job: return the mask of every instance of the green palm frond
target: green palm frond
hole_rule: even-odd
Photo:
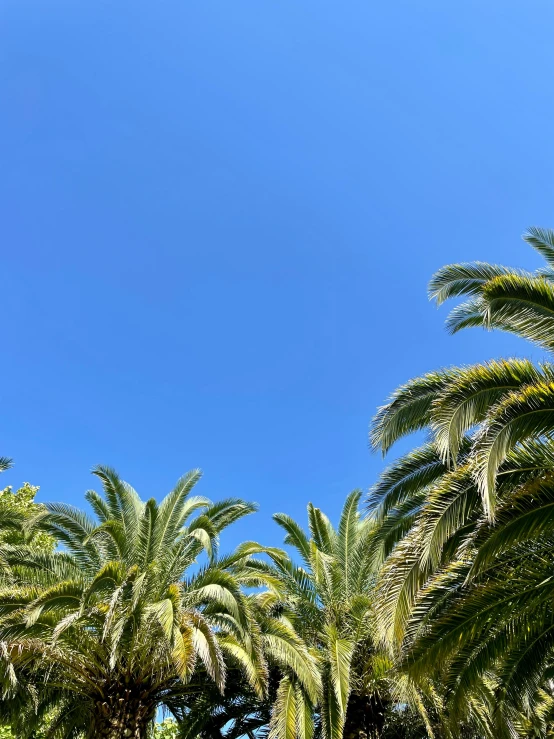
[[[548,541],[554,531],[554,473],[550,471],[545,475],[532,479],[518,490],[517,494],[509,498],[506,503],[497,510],[496,526],[486,532],[486,538],[480,545],[473,562],[472,575],[476,575],[488,567],[511,548],[532,542]]]
[[[478,519],[480,512],[480,495],[473,479],[471,464],[468,463],[447,474],[429,491],[426,502],[422,509],[421,519],[423,527],[423,544],[422,555],[424,564],[430,561],[434,568],[440,564],[447,541],[458,531],[469,523],[474,522]]]
[[[377,481],[369,491],[367,501],[367,507],[371,515],[379,521],[383,521],[393,509],[419,495],[430,485],[439,479],[445,473],[447,469],[434,444],[429,443],[401,457],[383,471]]]
[[[554,620],[551,552],[554,542],[554,372],[552,364],[537,365],[527,360],[509,359],[433,373],[411,381],[395,392],[388,404],[379,410],[372,430],[372,443],[386,451],[399,437],[416,430],[428,430],[433,441],[393,463],[371,490],[369,499],[376,525],[371,533],[374,561],[379,567],[374,605],[377,634],[401,663],[401,672],[417,686],[430,680],[441,692],[440,728],[453,738],[467,728],[471,736],[492,738],[546,736],[554,729],[554,710],[550,710],[554,656]],[[532,228],[523,238],[544,257],[547,265],[534,273],[481,262],[449,265],[440,270],[431,280],[430,295],[439,304],[453,297],[466,299],[449,314],[446,326],[452,333],[471,326],[510,332],[551,352],[554,348],[554,231]]]
[[[219,642],[209,624],[200,614],[193,614],[192,618],[193,628],[193,642],[196,653],[205,666],[207,672],[221,691],[223,691],[225,683],[225,665],[221,648]]]
[[[463,295],[480,295],[485,284],[496,277],[514,273],[513,269],[498,265],[494,265],[482,262],[473,262],[447,265],[438,270],[433,276],[429,284],[428,292],[430,298],[435,300],[439,306],[449,299]]]
[[[92,473],[101,480],[107,501],[109,505],[112,519],[120,521],[128,539],[133,540],[136,535],[140,518],[143,510],[144,504],[134,489],[120,478],[114,469],[106,466],[99,465],[93,468]]]
[[[418,592],[425,582],[431,570],[429,562],[423,558],[424,544],[422,524],[420,522],[415,524],[405,537],[395,548],[384,564],[377,583],[376,622],[377,630],[383,642],[395,648],[402,643],[406,627]]]
[[[340,638],[337,627],[333,625],[329,625],[326,630],[327,648],[329,656],[330,672],[331,681],[339,711],[345,716],[347,704],[351,688],[350,677],[351,663],[355,647],[355,645],[350,639]]]
[[[298,682],[295,686],[296,698],[297,736],[301,739],[313,739],[315,729],[314,712],[314,707],[309,699],[302,689]]]
[[[313,542],[318,549],[323,553],[329,556],[333,555],[336,535],[326,515],[318,508],[309,503],[308,506],[308,519],[309,527]]]
[[[357,556],[359,552],[359,536],[360,526],[359,521],[360,517],[358,508],[362,493],[360,490],[355,490],[348,495],[343,508],[339,523],[338,534],[336,541],[336,554],[337,562],[341,570],[341,585],[348,594],[351,590],[352,581],[356,576],[359,569],[363,564]]]
[[[530,227],[526,233],[523,236],[524,241],[537,250],[546,261],[550,265],[554,266],[554,230],[537,227]]]
[[[498,470],[510,451],[519,443],[549,434],[554,427],[554,381],[544,381],[523,388],[522,390],[509,393],[491,412],[476,445],[476,477],[482,492],[485,511],[490,518],[494,517],[495,503],[496,477]]]
[[[246,502],[237,498],[229,498],[212,505],[207,509],[206,514],[216,528],[218,532],[231,525],[242,518],[256,512],[258,508],[257,504]]]
[[[554,341],[552,334],[554,327],[554,285],[549,281],[541,277],[531,277],[512,274],[496,278],[486,285],[483,294],[487,309],[484,326],[488,328],[498,328],[512,332],[548,350],[554,349]]]
[[[88,490],[85,494],[85,499],[90,505],[100,522],[104,522],[112,518],[112,514],[109,506],[104,498],[95,491],[93,490]]]
[[[286,514],[278,513],[273,515],[273,520],[287,532],[284,543],[296,548],[305,563],[309,563],[310,551],[309,541],[306,534],[296,521]]]
[[[296,687],[293,680],[285,675],[281,680],[278,689],[270,727],[270,731],[269,735],[271,739],[299,739],[298,728],[298,713],[297,694]]]
[[[437,394],[444,390],[457,376],[457,370],[443,370],[436,372],[432,372],[409,381],[394,392],[385,405],[379,408],[371,424],[370,437],[371,446],[375,449],[380,448],[385,454],[397,440],[406,435],[424,428],[430,423],[432,406]]]
[[[252,653],[248,650],[232,635],[225,635],[219,639],[219,644],[222,652],[232,659],[239,668],[250,686],[261,699],[264,695],[267,681],[267,668],[265,664],[261,664],[257,661]]]
[[[446,329],[449,334],[453,335],[466,328],[491,328],[491,326],[485,326],[485,322],[487,314],[487,304],[484,297],[480,296],[464,302],[452,309],[447,317],[445,324]],[[502,330],[509,330],[498,322],[495,328]]]
[[[386,516],[372,534],[370,544],[373,555],[374,569],[378,571],[393,551],[397,544],[403,540],[419,519],[422,508],[426,500],[426,490],[413,495],[388,512]]]
[[[485,419],[490,408],[510,391],[519,389],[524,385],[541,381],[546,377],[554,379],[554,370],[546,364],[543,373],[528,360],[510,359],[480,364],[460,369],[456,377],[442,392],[438,393],[433,404],[431,424],[435,437],[438,450],[445,461],[450,464],[455,464],[463,438],[468,431]]]
[[[337,700],[335,691],[331,685],[330,680],[326,680],[321,709],[321,715],[323,728],[326,739],[342,739],[345,720],[345,713],[341,711]]]
[[[291,627],[279,619],[269,619],[264,624],[264,630],[262,638],[266,652],[270,655],[274,662],[284,668],[292,668],[298,680],[306,693],[314,703],[317,702],[321,689],[321,678],[315,661],[308,651],[304,642]]]
[[[5,471],[9,469],[13,466],[13,461],[11,458],[5,457],[0,457],[0,472]]]
[[[183,522],[182,519],[183,510],[185,506],[186,500],[191,491],[200,479],[202,474],[200,470],[196,469],[181,477],[174,489],[165,497],[158,509],[158,523],[156,527],[153,545],[156,555],[167,547],[173,544],[176,537],[180,531]]]

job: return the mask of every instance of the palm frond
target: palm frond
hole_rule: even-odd
[[[530,227],[523,236],[523,240],[537,250],[546,261],[550,265],[554,266],[554,230],[537,227]]]
[[[5,471],[9,469],[13,466],[13,461],[11,458],[5,457],[0,457],[0,472]]]
[[[350,639],[344,638],[340,638],[337,628],[333,625],[329,625],[326,630],[327,646],[328,652],[330,659],[330,670],[331,682],[335,695],[339,711],[346,716],[346,709],[351,687],[350,678],[351,663],[355,647],[355,645]]]
[[[527,386],[520,390],[509,393],[491,412],[476,445],[476,477],[482,493],[485,510],[490,519],[494,517],[496,493],[496,476],[500,466],[510,452],[518,443],[547,434],[554,428],[554,381],[544,381]]]
[[[395,442],[402,437],[415,431],[425,428],[430,423],[432,405],[435,398],[451,381],[456,379],[457,370],[443,370],[436,372],[432,372],[409,381],[397,389],[390,397],[387,403],[379,408],[372,422],[370,432],[370,444],[375,449],[380,448],[385,454]]]
[[[445,473],[447,468],[433,443],[429,443],[401,457],[385,469],[368,493],[367,506],[370,514],[379,521],[383,521],[392,510],[414,496],[419,496],[422,491],[437,480]]]
[[[494,265],[482,262],[472,262],[447,265],[438,270],[433,276],[429,284],[428,292],[430,298],[435,300],[439,306],[446,300],[463,295],[479,295],[482,291],[485,284],[496,277],[512,273],[516,270],[499,265]]]
[[[442,392],[438,393],[433,405],[431,424],[434,431],[437,447],[443,459],[450,465],[455,464],[464,435],[485,418],[490,408],[510,391],[519,389],[526,384],[534,383],[543,380],[546,374],[554,380],[554,374],[550,366],[545,366],[545,375],[528,360],[511,359],[491,362],[460,369],[455,378]]]

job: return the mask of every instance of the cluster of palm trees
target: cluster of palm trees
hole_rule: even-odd
[[[200,472],[186,474],[162,501],[144,500],[110,468],[96,467],[103,493],[86,493],[90,514],[67,505],[30,506],[27,511],[0,509],[0,717],[16,737],[148,739],[162,711],[174,717],[176,734],[183,739],[234,739],[267,735],[272,739],[379,739],[525,737],[554,736],[554,364],[505,359],[428,373],[401,386],[378,412],[371,427],[371,444],[385,452],[402,436],[425,430],[425,443],[388,466],[365,499],[359,490],[348,495],[336,528],[318,508],[308,505],[308,532],[284,513],[273,516],[284,532],[284,550],[246,541],[230,554],[218,551],[221,533],[256,507],[235,498],[214,503],[193,493]],[[429,291],[437,303],[465,296],[447,319],[451,332],[474,326],[511,332],[550,352],[554,349],[554,232],[533,228],[524,239],[544,257],[545,267],[533,273],[479,262],[445,266],[433,277]]]

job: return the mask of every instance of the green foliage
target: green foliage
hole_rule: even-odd
[[[554,736],[554,583],[552,574],[554,539],[554,363],[510,358],[434,371],[403,384],[376,413],[369,439],[385,453],[400,439],[416,431],[427,431],[426,443],[389,465],[370,491],[365,515],[360,513],[360,491],[347,496],[337,528],[316,506],[308,504],[308,531],[284,513],[273,516],[295,556],[248,541],[226,556],[218,554],[220,532],[256,508],[235,498],[215,503],[191,494],[200,476],[197,469],[184,476],[162,501],[144,500],[109,467],[94,469],[104,491],[85,494],[93,516],[65,504],[38,505],[34,486],[0,490],[0,739],[90,739],[94,737],[156,739],[421,739],[509,739]],[[477,262],[447,265],[432,278],[429,293],[438,304],[461,297],[446,321],[451,333],[471,326],[512,332],[549,352],[554,350],[554,231],[534,228],[524,238],[546,261],[536,272]],[[160,705],[174,718],[154,723]],[[0,472],[10,466],[10,459],[0,457]]]
[[[15,519],[20,516],[24,519],[30,519],[46,509],[33,501],[40,487],[25,483],[14,492],[10,485],[0,491],[0,516],[11,517]],[[35,551],[53,552],[55,546],[55,538],[45,532],[39,531],[26,532],[21,527],[0,529],[0,544],[8,544],[14,546],[26,545]]]
[[[315,729],[328,739],[339,739],[344,734],[369,732],[368,737],[383,728],[386,708],[401,700],[411,700],[410,690],[397,690],[390,660],[374,641],[372,625],[376,566],[372,543],[374,522],[359,513],[360,491],[354,491],[347,497],[336,530],[322,511],[310,504],[308,508],[309,534],[296,522],[285,514],[275,514],[274,519],[285,531],[285,544],[294,548],[302,563],[297,565],[287,554],[278,550],[267,550],[271,564],[252,561],[246,567],[263,574],[283,617],[292,624],[317,659],[322,690],[310,693],[294,675],[287,674],[281,679],[273,708],[269,735],[277,739],[292,739],[310,737]]]
[[[371,441],[385,452],[399,437],[427,428],[430,438],[426,446],[393,463],[373,488],[369,501],[378,528],[374,537],[377,559],[384,562],[377,581],[376,624],[380,638],[414,681],[434,679],[445,699],[450,733],[458,737],[460,724],[480,736],[542,736],[552,728],[550,675],[554,661],[554,623],[551,550],[554,542],[554,364],[534,365],[527,360],[505,359],[468,367],[452,368],[414,379],[396,391],[374,419]],[[524,239],[547,259],[546,267],[534,273],[481,263],[450,265],[440,270],[431,282],[430,293],[439,303],[453,297],[469,296],[469,301],[453,309],[447,324],[452,331],[475,326],[510,331],[549,350],[554,349],[554,232],[533,228]]]
[[[152,739],[177,739],[178,735],[178,728],[177,724],[174,720],[166,719],[159,723],[155,726]]]
[[[141,731],[153,720],[158,705],[180,695],[199,661],[221,690],[225,683],[224,650],[219,641],[223,634],[240,646],[248,629],[249,615],[240,585],[239,554],[220,560],[215,557],[218,534],[229,524],[253,510],[253,506],[234,499],[215,504],[190,494],[200,475],[196,470],[183,477],[159,505],[153,499],[146,502],[110,468],[100,467],[94,471],[103,484],[104,496],[91,492],[86,495],[96,515],[96,520],[66,504],[51,504],[34,516],[34,529],[56,538],[64,547],[54,552],[12,549],[6,555],[15,583],[0,592],[0,639],[9,640],[9,649],[2,656],[2,676],[19,737],[29,736],[55,705],[56,711],[52,720],[68,733],[82,731],[100,734],[109,726],[123,730],[128,724]],[[211,552],[209,563],[190,571],[203,551]]]
[[[19,739],[19,735],[13,730],[7,726],[0,726],[0,739]],[[39,727],[34,732],[31,739],[49,739],[47,729]],[[169,736],[168,739],[173,739],[173,737]]]

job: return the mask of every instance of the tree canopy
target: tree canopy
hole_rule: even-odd
[[[534,227],[524,238],[545,262],[534,272],[481,262],[446,265],[430,280],[429,296],[438,304],[461,299],[446,318],[449,332],[475,327],[511,332],[546,352],[542,362],[510,357],[465,366],[441,368],[407,381],[379,408],[371,424],[370,445],[386,454],[400,438],[424,431],[426,441],[388,465],[366,494],[358,490],[347,495],[336,525],[312,502],[307,507],[307,529],[283,512],[273,516],[284,535],[283,549],[248,540],[229,553],[220,551],[226,528],[256,511],[256,505],[234,498],[214,502],[195,493],[200,471],[190,471],[162,498],[145,500],[110,467],[98,466],[93,471],[103,490],[86,492],[87,511],[61,503],[36,504],[37,486],[0,490],[0,722],[0,739],[241,739],[525,739],[554,736],[554,588],[552,579],[554,536],[554,319],[554,232]],[[10,468],[11,460],[0,458],[0,471]]]

